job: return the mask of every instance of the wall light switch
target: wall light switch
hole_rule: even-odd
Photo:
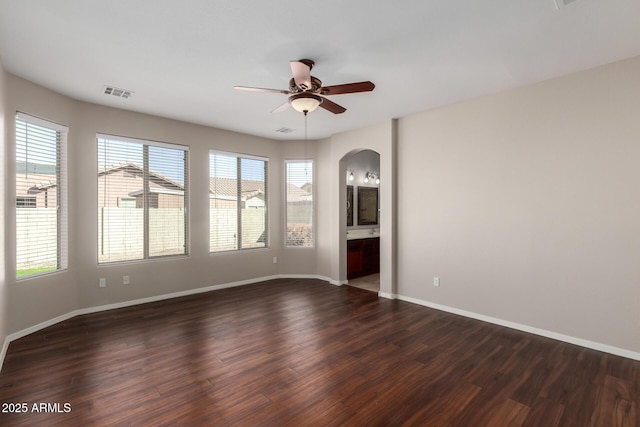
[[[106,278],[100,278],[99,281],[99,287],[102,288],[106,287]]]
[[[277,264],[277,257],[273,257],[273,264]]]

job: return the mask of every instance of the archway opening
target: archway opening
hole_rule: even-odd
[[[345,217],[343,222],[346,231],[342,236],[346,243],[346,253],[343,262],[347,285],[379,293],[380,289],[380,187],[382,180],[380,173],[380,153],[370,149],[358,149],[346,154],[341,160],[341,172],[345,182],[343,199],[341,205],[341,216]]]

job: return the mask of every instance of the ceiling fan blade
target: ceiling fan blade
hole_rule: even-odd
[[[288,90],[273,89],[265,88],[250,87],[242,86],[234,86],[234,89],[246,91],[260,92],[277,93],[288,95],[291,94]]]
[[[345,84],[322,87],[320,94],[323,95],[333,95],[353,93],[372,91],[376,87],[373,83],[369,81],[360,82]]]
[[[322,98],[322,101],[319,106],[320,107],[335,114],[340,114],[345,112],[346,108],[342,107],[342,106],[335,103],[326,98]]]
[[[278,107],[271,111],[271,113],[278,113],[283,111],[287,109],[290,105],[288,101],[282,104]]]
[[[290,64],[294,80],[296,84],[301,90],[306,91],[312,87],[311,82],[311,77],[310,73],[311,67],[306,63],[299,61],[290,61]]]

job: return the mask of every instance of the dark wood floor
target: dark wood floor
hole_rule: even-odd
[[[348,287],[336,287],[316,280],[279,280],[77,317],[11,343],[0,378],[0,403],[28,403],[28,413],[0,414],[0,425],[88,426],[93,425],[189,425],[304,426],[323,425],[387,426],[406,425],[433,426],[640,426],[640,362],[611,355],[402,302],[377,298],[375,293]],[[61,413],[32,413],[34,403],[59,403]],[[65,413],[64,403],[69,403],[71,411]]]

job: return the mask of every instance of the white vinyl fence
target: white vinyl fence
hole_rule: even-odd
[[[57,269],[57,208],[18,208],[16,211],[16,267],[19,276],[21,271],[35,269]]]
[[[18,245],[17,250],[17,271],[38,268],[55,268],[57,263],[57,241],[56,232],[57,210],[50,208],[17,209],[16,228]],[[143,209],[107,207],[99,209],[98,225],[98,259],[100,263],[142,259],[144,242],[143,229]],[[149,248],[150,256],[159,256],[185,253],[184,209],[178,208],[165,208],[149,210],[149,225],[150,229]],[[237,248],[237,211],[233,209],[211,209],[210,214],[210,251],[232,250]],[[242,210],[242,230],[243,248],[266,247],[266,227],[264,210],[255,208]]]
[[[237,209],[210,209],[210,251],[223,251],[238,249],[237,232]],[[242,210],[241,214],[242,222],[242,249],[253,248],[266,247],[266,222],[264,209],[249,208]]]
[[[98,221],[98,259],[100,263],[142,259],[144,255],[143,209],[131,208],[106,207],[101,209]],[[156,256],[184,254],[185,250],[184,210],[180,208],[149,209],[149,256]]]

